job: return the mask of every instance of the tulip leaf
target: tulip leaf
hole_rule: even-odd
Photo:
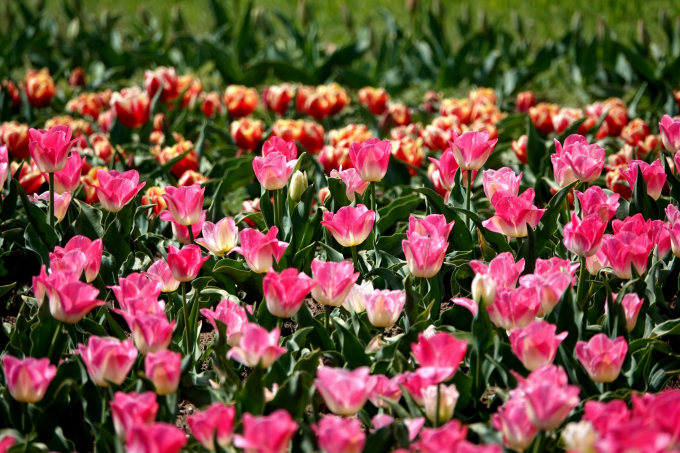
[[[293,239],[292,243],[295,243],[295,250],[298,251],[306,247],[313,242],[314,233],[320,224],[319,222],[312,223],[310,220],[317,217],[311,217],[310,213],[315,192],[315,186],[312,182],[305,190],[296,206],[292,209],[291,216],[292,229]]]
[[[471,330],[473,338],[472,347],[470,351],[470,376],[473,381],[471,388],[471,394],[475,401],[479,401],[486,390],[487,383],[484,374],[484,364],[486,352],[493,346],[493,336],[494,328],[489,318],[488,312],[484,307],[480,307],[477,314],[473,319]]]
[[[16,186],[16,189],[20,196],[25,213],[30,223],[41,240],[47,247],[51,251],[59,243],[59,239],[56,233],[49,225],[48,215],[29,200],[25,192],[16,179],[12,179],[12,184]]]
[[[473,222],[488,244],[492,246],[496,252],[500,253],[513,251],[508,242],[506,236],[500,233],[494,232],[483,226],[482,219],[474,212],[459,208],[453,208],[454,210],[463,214]]]
[[[275,208],[272,202],[273,192],[264,189],[260,197],[260,210],[262,214],[266,227],[269,229],[275,226]]]
[[[368,436],[367,436],[365,444],[364,451],[374,453],[384,453],[389,452],[394,441],[394,437],[391,425],[379,429]]]
[[[542,174],[542,168],[545,166],[544,161],[548,156],[548,149],[529,116],[527,116],[527,142],[526,146],[527,150],[527,162],[532,172],[536,175]]]
[[[643,176],[641,167],[637,166],[637,174],[629,207],[629,216],[633,216],[638,213],[642,214],[645,220],[658,220],[660,217],[658,207],[655,200],[650,196],[648,195],[646,183]]]
[[[386,206],[379,209],[380,218],[377,223],[380,231],[383,232],[394,225],[398,221],[403,220],[407,220],[421,200],[418,194],[413,193],[406,196],[398,198]]]
[[[49,267],[50,260],[49,259],[49,250],[31,224],[28,224],[24,232],[24,237],[25,241],[26,249],[30,250],[35,253],[41,263]]]
[[[102,225],[102,212],[79,200],[74,200],[77,204],[80,210],[80,212],[74,223],[75,233],[86,237],[92,240],[96,240],[104,235],[104,231]]]
[[[563,340],[562,345],[569,351],[573,351],[577,343],[581,338],[581,330],[582,318],[584,315],[578,306],[572,291],[569,287],[563,293],[560,300],[546,317],[546,321],[557,326],[557,333],[568,332],[567,337]]]
[[[326,252],[327,261],[340,262],[344,261],[344,256],[339,252],[322,242],[318,242],[318,243],[322,250]]]
[[[254,415],[261,415],[264,411],[265,403],[265,399],[263,379],[263,370],[258,366],[254,367],[249,375],[244,388],[239,395],[237,400],[240,407],[240,413],[248,412]]]
[[[557,227],[557,223],[560,213],[564,208],[564,202],[567,200],[569,192],[575,187],[578,181],[575,181],[561,189],[555,194],[547,205],[538,225],[535,232],[536,238],[536,255],[540,256],[545,247],[551,240],[555,234]]]
[[[323,351],[331,351],[335,350],[335,345],[327,333],[323,325],[313,317],[311,312],[307,306],[304,303],[294,318],[299,328],[309,327],[313,327],[314,330],[307,335],[310,341],[315,348],[319,348]]]
[[[526,225],[527,233],[527,237],[518,252],[517,260],[524,258],[525,262],[524,270],[522,275],[532,274],[534,271],[537,258],[536,239],[534,231],[528,223]]]
[[[665,158],[662,158],[661,161],[664,167],[667,179],[666,179],[670,187],[670,197],[676,201],[680,201],[680,180],[677,179],[673,173],[673,172]]]
[[[15,211],[17,206],[18,196],[18,187],[21,186],[11,182],[15,180],[20,176],[24,163],[25,162],[21,162],[18,167],[14,172],[14,176],[11,178],[9,186],[9,192],[2,202],[2,209],[1,216],[3,220],[9,220],[13,215]]]
[[[338,335],[340,352],[346,360],[351,368],[357,368],[363,366],[371,367],[371,360],[365,352],[365,346],[361,344],[359,340],[349,331],[344,322],[339,318],[334,318],[332,321]]]
[[[332,207],[331,212],[337,212],[340,208],[351,205],[351,203],[347,197],[346,192],[346,188],[344,184],[340,178],[331,177],[327,177],[327,182],[330,193],[331,193]]]
[[[303,379],[303,373],[296,371],[280,386],[273,400],[267,403],[267,412],[279,409],[284,409],[291,413],[294,418],[302,417],[309,403],[309,383]]]

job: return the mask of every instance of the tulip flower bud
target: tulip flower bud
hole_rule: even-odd
[[[423,397],[425,406],[425,410],[427,418],[434,423],[442,424],[450,420],[453,416],[455,406],[459,397],[459,393],[454,385],[447,386],[443,384],[439,384],[439,389],[434,385],[427,387],[423,393]],[[437,414],[437,398],[439,395],[439,410]]]
[[[593,453],[596,451],[595,444],[599,437],[590,421],[582,420],[583,421],[567,423],[562,433],[562,438],[569,451],[577,451],[585,453]]]
[[[292,200],[296,202],[299,202],[304,192],[308,186],[308,181],[306,172],[302,172],[298,170],[293,175],[290,182],[289,187],[289,195]]]
[[[472,284],[472,295],[475,302],[480,303],[485,306],[493,303],[496,293],[496,282],[490,274],[477,274],[474,278]]]

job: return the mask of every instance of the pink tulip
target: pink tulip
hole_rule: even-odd
[[[170,222],[174,238],[182,245],[190,245],[192,237],[189,234],[189,228],[191,228],[193,238],[197,238],[199,234],[200,234],[205,223],[206,211],[202,212],[198,221],[190,226],[184,226],[176,222],[171,213],[167,209],[160,212],[159,218],[163,221]],[[200,243],[198,239],[193,242]]]
[[[627,180],[631,189],[634,188],[638,173],[638,168],[640,168],[647,187],[647,194],[655,200],[659,198],[666,181],[666,174],[659,158],[651,164],[638,160],[634,160],[629,163],[627,169],[621,169],[620,172]]]
[[[561,437],[564,442],[565,449],[570,452],[595,452],[595,445],[600,435],[596,432],[591,423],[585,420],[581,420],[580,422],[571,422],[566,424],[562,431]]]
[[[534,439],[538,431],[538,429],[532,425],[528,415],[525,401],[522,399],[511,398],[501,407],[497,411],[492,417],[492,425],[494,429],[502,432],[504,445],[509,448],[520,452],[528,450]]]
[[[227,359],[232,359],[252,368],[259,366],[263,369],[269,368],[287,349],[279,346],[280,331],[277,327],[270,332],[254,323],[247,323],[243,330],[237,346],[232,347],[227,354]]]
[[[528,326],[522,329],[513,329],[510,334],[509,339],[513,352],[519,359],[527,370],[533,371],[542,366],[552,364],[556,356],[558,347],[563,340],[567,337],[568,333],[564,331],[556,336],[556,326],[545,321],[541,320],[531,322]]]
[[[225,299],[220,302],[214,311],[207,309],[201,309],[200,312],[211,324],[216,332],[218,328],[216,321],[220,321],[226,325],[227,342],[230,346],[234,346],[238,345],[240,339],[244,328],[248,322],[246,309],[230,299]]]
[[[583,341],[579,341],[576,346],[575,352],[579,361],[586,370],[591,379],[596,382],[605,383],[613,382],[618,376],[626,356],[628,349],[628,345],[626,341],[623,337],[619,337],[612,341],[604,334],[596,334],[587,343]]]
[[[378,408],[382,408],[386,409],[391,407],[385,399],[398,403],[402,396],[402,392],[400,385],[403,380],[401,376],[396,376],[391,379],[383,375],[371,375],[369,378],[370,381],[369,386],[373,388],[369,395],[369,399],[374,406]]]
[[[365,280],[360,284],[354,284],[342,306],[349,311],[353,311],[356,313],[361,313],[365,311],[365,303],[367,296],[373,292],[374,290],[371,280]]]
[[[208,260],[208,257],[203,258],[201,254],[201,248],[195,245],[190,245],[186,246],[181,249],[177,249],[174,245],[170,245],[168,250],[167,261],[173,276],[178,282],[189,282],[196,278],[204,262]]]
[[[582,217],[585,218],[592,214],[597,214],[601,219],[605,223],[612,219],[618,209],[620,196],[619,194],[614,194],[607,196],[603,189],[598,186],[592,186],[583,193],[579,191],[574,191],[579,201]]]
[[[152,264],[144,274],[151,279],[161,283],[161,292],[167,293],[174,292],[179,286],[180,282],[173,277],[172,272],[166,261],[158,260]]]
[[[519,388],[513,391],[522,396],[527,406],[527,412],[532,423],[536,428],[547,431],[553,430],[563,423],[573,408],[579,404],[580,387],[573,385],[569,385],[564,369],[553,365],[549,365],[540,368],[532,372],[526,380],[521,380]]]
[[[597,432],[603,435],[607,435],[613,429],[618,425],[624,424],[630,421],[632,413],[625,401],[615,399],[607,403],[593,400],[585,402],[584,409],[583,420],[588,421]],[[641,396],[632,393],[633,408],[637,417],[646,418],[652,414],[643,414],[640,412],[645,412],[653,406],[655,406],[656,399],[654,395],[648,393]],[[645,406],[644,409],[638,405],[642,402]],[[650,402],[650,397],[654,400]]]
[[[455,175],[459,168],[458,164],[455,159],[452,149],[449,148],[443,152],[439,160],[429,157],[428,159],[435,165],[438,176],[432,175],[431,178],[436,186],[438,182],[447,193],[451,191],[455,185]],[[461,177],[463,185],[467,185],[468,170],[462,169],[462,176]],[[474,181],[479,171],[475,170],[471,172],[472,181]],[[448,193],[445,198],[448,203]]]
[[[95,280],[100,270],[103,250],[103,243],[101,239],[93,241],[86,237],[78,235],[70,239],[64,248],[56,246],[53,253],[50,253],[50,261],[56,258],[61,258],[68,253],[79,249],[85,256],[85,265],[84,269],[86,280],[89,283]]]
[[[591,275],[597,275],[600,270],[604,267],[608,266],[608,261],[605,253],[601,247],[596,254],[590,257],[586,257],[586,268]]]
[[[424,406],[424,392],[429,387],[438,384],[425,374],[409,372],[405,372],[402,376],[401,384],[418,406]]]
[[[116,213],[135,197],[140,190],[145,186],[145,182],[138,185],[139,177],[139,173],[135,170],[131,170],[121,173],[115,170],[107,171],[97,170],[97,179],[100,185],[94,187],[98,198],[103,207],[109,212]]]
[[[263,283],[263,290],[268,310],[274,316],[281,318],[289,318],[295,315],[299,310],[306,296],[317,283],[305,274],[292,268],[283,270],[280,274],[270,269],[264,278]]]
[[[233,249],[234,251],[243,255],[248,266],[253,272],[260,273],[266,273],[272,266],[274,258],[278,263],[288,246],[288,243],[277,240],[278,228],[274,226],[271,227],[266,235],[254,229],[245,229],[241,231],[240,236],[241,246]]]
[[[153,392],[137,393],[136,392],[126,393],[119,391],[115,393],[114,398],[110,403],[111,410],[115,431],[119,438],[124,441],[127,436],[127,432],[136,426],[148,426],[154,423],[159,406],[156,400],[156,396]]]
[[[5,355],[2,359],[6,384],[10,394],[14,400],[23,403],[36,403],[42,400],[51,382],[56,375],[57,368],[46,358],[38,359],[27,357],[23,359],[19,359],[10,355]]]
[[[249,413],[243,414],[243,435],[235,435],[233,444],[237,447],[244,449],[245,453],[287,453],[290,441],[298,429],[298,425],[292,418],[288,412],[282,409],[278,409],[267,416],[254,416]]]
[[[225,256],[231,252],[237,244],[239,232],[233,219],[229,218],[223,218],[215,224],[211,222],[207,222],[203,224],[202,231],[203,239],[196,239],[196,243],[201,245],[217,256]]]
[[[8,150],[6,145],[1,145],[0,148],[0,188],[4,187],[9,173],[9,161]]]
[[[471,299],[467,298],[456,297],[458,298],[452,298],[451,300],[455,305],[459,305],[469,310],[473,317],[477,316],[479,310],[479,306],[476,301]],[[484,304],[487,305],[489,304]]]
[[[108,381],[120,386],[124,382],[130,371],[137,357],[138,352],[135,348],[131,339],[121,341],[115,338],[90,336],[87,345],[78,344],[78,350],[82,359],[85,364],[91,380],[97,385],[103,387],[108,387]]]
[[[39,170],[44,173],[54,173],[64,168],[71,149],[78,139],[71,140],[72,131],[68,126],[63,125],[53,127],[49,131],[33,129],[29,129],[30,140],[28,145],[31,156]]]
[[[680,211],[677,206],[673,205],[674,204],[670,204],[666,207],[665,212],[669,223],[672,228],[676,223],[680,223]]]
[[[73,152],[67,160],[64,168],[54,173],[54,189],[55,193],[60,194],[67,192],[73,193],[80,185],[82,169],[85,160],[81,158],[77,152]],[[49,179],[46,175],[45,179]]]
[[[402,245],[407,264],[412,275],[422,278],[432,278],[440,271],[449,243],[443,238],[429,237],[425,237],[415,232],[407,232],[407,240],[402,240]]]
[[[573,253],[579,256],[586,257],[594,255],[599,250],[604,232],[607,225],[597,214],[592,214],[586,217],[582,220],[574,213],[572,213],[572,220],[563,227],[563,242],[566,248]]]
[[[511,330],[514,328],[523,328],[529,325],[535,318],[541,306],[541,301],[535,288],[521,286],[516,289],[500,289],[497,291],[496,298],[493,303],[487,307],[490,319],[493,324],[506,330]]]
[[[287,161],[293,161],[297,159],[297,147],[294,140],[288,141],[288,142],[281,138],[273,135],[269,140],[264,142],[262,149],[263,158],[270,154],[278,152],[285,156]]]
[[[659,125],[661,139],[666,150],[674,154],[680,150],[680,120],[671,118],[669,115],[664,115]]]
[[[505,252],[498,255],[489,262],[488,266],[480,261],[476,260],[471,260],[470,265],[476,274],[489,274],[496,282],[498,287],[509,288],[514,288],[520,275],[524,271],[525,262],[523,258],[516,262],[511,252]]]
[[[560,258],[553,258],[554,261],[538,259],[534,273],[535,274],[525,275],[520,278],[520,286],[535,289],[541,302],[539,316],[550,313],[560,300],[564,292],[573,282],[573,276],[570,263],[564,259],[565,263],[555,262]],[[576,263],[576,268],[580,265]]]
[[[182,357],[180,353],[171,351],[166,349],[153,353],[149,353],[145,359],[145,375],[154,384],[157,395],[169,395],[175,393],[177,390],[181,376],[181,361]]]
[[[332,177],[341,179],[345,185],[346,191],[346,195],[350,202],[354,202],[356,193],[363,195],[368,185],[368,182],[362,180],[359,175],[356,169],[350,168],[342,171],[342,166],[340,166],[340,170],[332,170],[330,175]]]
[[[62,194],[54,193],[54,216],[59,224],[65,217],[68,211],[69,206],[71,201],[71,193],[67,192],[60,193]],[[29,194],[29,199],[36,203],[43,201],[47,204],[49,201],[49,192],[44,192],[38,196],[37,194],[32,197]]]
[[[483,444],[476,444],[466,440],[462,440],[456,447],[456,453],[503,453],[503,449],[497,444],[491,444],[487,445]]]
[[[423,428],[420,432],[420,439],[415,445],[417,449],[420,453],[457,453],[459,445],[465,440],[467,433],[467,427],[462,425],[460,421],[455,419],[438,428]]]
[[[345,247],[351,247],[362,244],[367,238],[371,232],[375,221],[375,211],[369,210],[364,204],[360,204],[355,207],[351,206],[342,207],[335,213],[326,210],[323,215],[324,220],[320,223],[328,229],[339,244]]]
[[[447,224],[445,216],[437,214],[431,214],[426,216],[422,219],[418,219],[413,216],[409,217],[408,229],[407,232],[412,233],[416,233],[421,236],[435,238],[441,238],[447,240],[454,225],[453,221]]]
[[[255,175],[258,180],[263,187],[268,190],[277,190],[285,187],[288,182],[289,178],[297,163],[297,159],[288,161],[286,155],[278,152],[274,152],[261,157],[255,157],[252,164]]]
[[[162,195],[167,205],[168,210],[176,222],[181,225],[186,226],[192,225],[198,222],[203,212],[203,205],[205,188],[202,188],[199,182],[195,184],[178,188],[170,186],[165,188],[165,193]]]
[[[644,299],[640,299],[638,295],[634,293],[628,293],[623,296],[621,303],[623,307],[626,319],[627,331],[630,332],[635,328],[640,310],[644,302]],[[617,293],[612,295],[614,302],[617,298]],[[607,306],[605,306],[605,314],[607,310]]]
[[[483,222],[483,226],[492,231],[504,234],[510,238],[527,237],[527,223],[532,229],[537,226],[546,209],[539,209],[532,204],[535,194],[533,189],[529,189],[519,196],[514,196],[509,192],[502,190],[495,191],[490,203],[495,207],[496,213],[493,217]]]
[[[365,297],[365,306],[369,321],[374,326],[380,328],[385,328],[390,327],[395,324],[398,320],[405,304],[405,294],[401,291],[375,290]]]
[[[490,200],[495,192],[498,190],[504,190],[515,196],[517,196],[519,192],[520,184],[522,177],[522,173],[516,175],[512,169],[507,167],[504,167],[498,170],[487,170],[483,172],[483,186],[486,197]]]
[[[456,404],[460,395],[454,384],[447,386],[443,384],[428,386],[422,394],[424,402],[424,407],[426,416],[431,422],[441,424],[450,420],[453,416]]]
[[[144,355],[167,349],[172,339],[173,330],[175,325],[175,321],[169,322],[164,312],[159,312],[151,314],[141,313],[130,314],[123,311],[114,309],[118,313],[124,317],[131,331],[135,346]]]
[[[622,221],[617,219],[612,222],[612,228],[615,234],[622,232],[631,232],[638,236],[647,235],[650,241],[652,247],[657,245],[658,249],[658,256],[663,257],[671,248],[671,233],[668,224],[660,220],[645,220],[641,213],[628,217]]]
[[[409,442],[413,442],[420,432],[425,422],[425,417],[417,417],[419,418],[407,419],[402,420],[404,424],[405,424],[409,434]]]
[[[125,277],[119,278],[119,285],[108,287],[113,291],[120,306],[121,310],[134,314],[137,308],[145,308],[144,313],[154,313],[161,312],[165,306],[157,302],[161,292],[161,283],[155,279],[149,280],[144,274],[138,273],[133,273]]]
[[[589,146],[586,138],[580,135],[573,134],[566,138],[563,146],[556,140],[554,140],[556,153],[551,155],[551,160],[555,178],[560,187],[564,187],[578,179],[574,172],[570,161],[566,156],[571,155],[572,151],[575,146]]]
[[[185,432],[176,426],[161,422],[157,422],[147,426],[133,426],[128,433],[125,449],[126,453],[179,453],[186,444],[187,440]]]
[[[642,274],[646,271],[648,257],[652,250],[653,246],[652,242],[646,234],[638,236],[634,233],[626,231],[613,235],[604,235],[602,242],[602,248],[609,264],[618,278],[625,279],[630,279],[632,275],[632,267],[634,265],[638,274]]]
[[[324,262],[316,258],[312,262],[311,266],[313,281],[317,284],[311,289],[313,299],[323,305],[337,307],[341,305],[346,299],[360,275],[359,272],[355,273],[353,264],[347,261],[337,262]]]
[[[595,181],[600,175],[604,167],[605,150],[597,144],[589,144],[584,141],[575,141],[568,151],[565,146],[560,158],[567,163],[571,168],[576,179],[584,182],[591,183]],[[556,150],[560,143],[556,141]]]
[[[361,453],[363,450],[366,436],[362,430],[361,423],[358,419],[347,419],[330,414],[324,416],[317,425],[311,426],[317,437],[319,446],[322,452],[327,453]]]
[[[467,343],[463,340],[459,340],[446,332],[440,332],[427,339],[423,334],[419,334],[417,343],[411,344],[411,349],[414,356],[420,367],[417,372],[437,383],[443,382],[447,381],[453,377],[460,363],[465,356],[467,348]]]
[[[77,280],[77,275],[66,272],[55,272],[45,279],[41,279],[40,283],[44,286],[49,302],[50,312],[55,319],[62,322],[70,324],[75,324],[84,318],[93,308],[104,305],[104,301],[96,299],[99,293],[99,290],[90,285]]]
[[[192,432],[192,434],[201,444],[205,448],[211,451],[215,450],[214,440],[216,437],[218,445],[224,449],[231,444],[234,429],[235,415],[235,407],[226,405],[220,402],[216,402],[209,406],[205,410],[195,413],[187,418],[187,423]]]
[[[373,431],[376,431],[390,425],[394,422],[394,417],[387,414],[376,414],[371,420],[371,424],[373,428]]]
[[[349,416],[358,413],[366,402],[372,390],[372,386],[373,382],[369,379],[369,371],[368,367],[360,367],[351,371],[345,369],[328,367],[324,366],[317,369],[317,376],[314,382],[318,391],[323,398],[326,405],[331,412],[337,415]]]
[[[12,447],[17,441],[13,435],[11,434],[3,434],[5,435],[0,435],[0,453],[8,453],[9,451]]]
[[[469,170],[478,170],[482,168],[488,159],[494,148],[498,140],[497,139],[489,140],[489,131],[480,132],[472,131],[466,132],[459,136],[453,130],[452,135],[453,140],[448,142],[458,166],[462,169]]]
[[[357,142],[353,142],[350,146],[349,151],[349,156],[354,167],[363,181],[368,182],[373,182],[382,180],[387,172],[392,146],[390,140],[385,140],[381,141],[377,138],[369,138],[361,143]]]

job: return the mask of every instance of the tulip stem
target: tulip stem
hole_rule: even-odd
[[[277,189],[273,191],[274,202],[275,216],[275,224],[279,230],[279,237],[282,237],[283,230],[282,219],[282,195],[283,189]]]
[[[586,265],[586,261],[585,257],[581,257],[581,261],[577,292],[577,303],[580,308],[581,306],[585,316],[587,297],[586,284],[587,274]]]
[[[188,225],[187,227],[190,240],[190,244],[195,244],[193,232],[193,225]]]
[[[441,383],[440,383],[438,384],[437,385],[437,394],[436,399],[437,397],[435,408],[434,424],[434,428],[437,428],[439,423],[440,402],[441,394]]]
[[[423,303],[425,303],[425,306],[429,305],[425,302],[425,298],[427,294],[427,280],[424,276],[420,278],[420,283],[419,288]]]
[[[376,196],[375,181],[369,183],[371,190],[371,209],[377,216],[377,203]],[[374,241],[377,235],[377,218],[376,220],[373,227],[374,233]]]
[[[363,277],[363,273],[359,264],[358,255],[356,250],[356,246],[350,246],[351,250],[354,264],[355,267]]]
[[[471,172],[468,172],[467,182],[466,199],[466,210],[470,212],[471,202],[472,177]],[[467,219],[466,226],[469,230],[470,227],[471,221],[472,220],[469,215],[467,215]]]
[[[50,226],[53,230],[55,223],[54,208],[54,173],[49,173],[49,217]]]
[[[193,351],[191,345],[192,341],[191,340],[191,335],[189,327],[189,321],[187,305],[186,300],[186,282],[181,282],[182,292],[182,300],[184,316],[185,326],[185,331],[187,335],[187,353],[193,355]]]
[[[325,328],[328,335],[330,335],[331,314],[333,307],[328,305],[324,305],[325,311]]]

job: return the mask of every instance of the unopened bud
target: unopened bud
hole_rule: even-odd
[[[583,453],[595,453],[595,444],[599,436],[589,421],[582,421],[578,422],[571,422],[566,425],[562,433],[562,438],[569,451],[577,451]]]
[[[472,284],[472,292],[473,300],[478,303],[484,306],[487,306],[493,303],[496,293],[496,283],[492,276],[488,274],[477,274],[474,278]]]
[[[292,200],[298,203],[308,186],[308,181],[307,177],[306,172],[302,172],[298,170],[293,175],[290,182],[289,189],[289,195]]]
[[[423,393],[423,398],[427,419],[435,424],[435,417],[439,425],[446,423],[453,417],[454,411],[459,395],[455,385],[447,386],[443,384],[439,384],[439,388],[435,385],[427,387]],[[437,398],[439,395],[439,409],[437,415]]]

